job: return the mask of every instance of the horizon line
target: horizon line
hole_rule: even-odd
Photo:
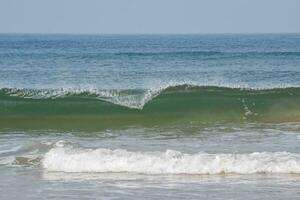
[[[51,33],[43,32],[0,32],[0,35],[260,35],[271,34],[275,35],[290,34],[300,34],[300,32],[215,32],[199,33],[170,33],[165,32],[158,33],[160,32],[154,33],[133,33],[135,32],[129,33],[95,33],[80,33],[64,32],[60,32],[54,33],[56,32]]]

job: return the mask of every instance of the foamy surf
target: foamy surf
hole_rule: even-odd
[[[59,143],[43,156],[42,164],[43,168],[48,171],[91,173],[130,173],[153,174],[228,174],[232,173],[239,174],[249,174],[262,173],[277,174],[300,173],[300,154],[285,152],[256,152],[248,154],[211,154],[203,152],[192,154],[183,153],[178,151],[170,150],[163,152],[132,152],[122,149],[113,150],[109,149],[87,149],[75,147],[71,145],[67,145]]]

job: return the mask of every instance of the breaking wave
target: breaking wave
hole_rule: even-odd
[[[113,150],[109,149],[86,149],[63,144],[62,142],[58,142],[50,151],[46,153],[42,161],[43,168],[48,171],[77,172],[108,173],[106,172],[121,173],[162,174],[227,174],[231,173],[242,174],[267,173],[273,174],[282,173],[291,173],[300,174],[300,155],[295,153],[283,152],[256,152],[248,154],[211,154],[203,152],[192,154],[183,153],[178,151],[168,150],[165,152],[132,152],[122,149]]]
[[[0,128],[43,128],[50,129],[71,128],[75,130],[91,128],[95,129],[102,128],[111,128],[123,126],[158,126],[171,123],[179,125],[195,123],[212,122],[228,122],[232,123],[251,122],[273,123],[296,122],[300,121],[300,87],[288,87],[267,89],[235,88],[211,86],[179,85],[175,85],[152,90],[135,89],[119,90],[101,90],[97,89],[85,90],[59,90],[55,89],[49,90],[11,89],[6,88],[0,90]]]
[[[73,98],[77,98],[82,100],[87,99],[96,99],[131,108],[139,109],[143,109],[146,103],[161,95],[172,93],[197,93],[212,93],[236,96],[240,94],[247,94],[252,96],[266,94],[300,95],[300,88],[298,87],[261,88],[241,88],[238,86],[229,87],[204,85],[198,86],[199,85],[181,84],[175,84],[171,83],[152,89],[123,89],[125,90],[118,89],[104,90],[93,88],[72,88],[50,89],[29,89],[7,88],[0,89],[0,100],[3,98],[12,97],[28,99],[52,99]]]

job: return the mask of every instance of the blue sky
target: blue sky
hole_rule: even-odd
[[[125,34],[132,33],[244,33],[291,33],[300,32],[300,0],[0,0],[0,33],[77,33],[81,34],[88,33],[106,34],[113,33]]]

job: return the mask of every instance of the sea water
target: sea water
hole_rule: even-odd
[[[0,42],[0,199],[218,199],[299,199],[300,185],[300,34],[207,35],[23,35],[1,34]]]

